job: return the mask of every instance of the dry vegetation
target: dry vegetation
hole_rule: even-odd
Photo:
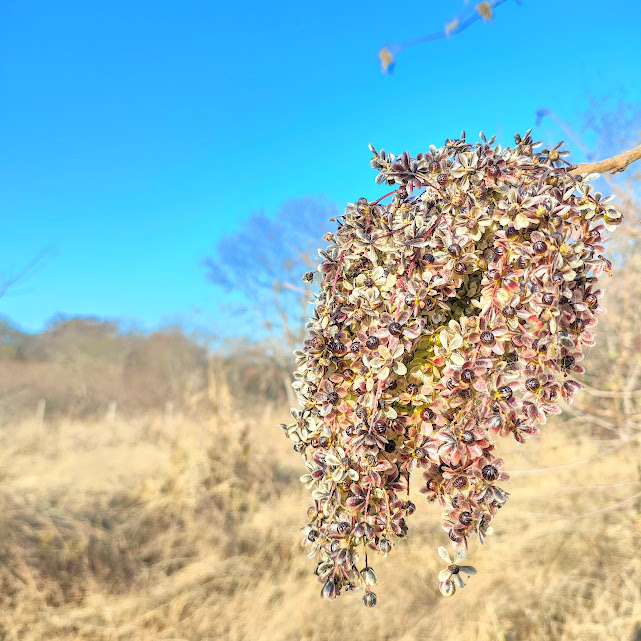
[[[337,602],[321,602],[298,532],[308,501],[298,479],[301,464],[275,426],[286,414],[267,405],[258,416],[241,410],[221,384],[216,391],[216,413],[211,422],[141,418],[125,422],[60,422],[54,425],[23,422],[2,431],[2,515],[0,519],[0,638],[9,640],[72,639],[138,640],[343,639],[406,640],[426,638],[459,639],[635,639],[641,629],[641,523],[639,512],[639,478],[637,441],[605,440],[590,434],[589,426],[552,425],[537,442],[511,447],[506,455],[514,476],[509,488],[513,496],[497,521],[497,532],[484,547],[471,552],[480,574],[470,579],[468,589],[448,600],[441,598],[434,578],[439,561],[434,551],[439,525],[438,510],[415,497],[420,508],[412,518],[410,538],[379,566],[379,604],[373,611],[364,608],[359,598],[347,596]]]

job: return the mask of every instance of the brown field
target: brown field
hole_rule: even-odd
[[[346,593],[334,602],[321,601],[312,562],[299,545],[308,499],[298,480],[303,465],[277,426],[289,413],[269,406],[251,415],[229,406],[209,423],[177,418],[85,423],[67,422],[39,425],[33,421],[4,427],[1,434],[2,514],[0,518],[0,639],[15,641],[58,640],[205,640],[408,641],[416,639],[469,640],[630,640],[641,639],[641,527],[638,441],[600,440],[558,421],[524,447],[504,443],[505,466],[514,473],[508,488],[512,495],[485,547],[473,545],[469,559],[480,571],[450,600],[439,595],[435,576],[440,566],[435,547],[444,543],[437,506],[428,505],[417,491],[413,497],[419,508],[410,521],[410,535],[385,559],[376,559],[378,604],[372,611],[364,607],[359,595]]]

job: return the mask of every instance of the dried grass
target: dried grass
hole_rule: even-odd
[[[177,419],[172,423],[149,419],[131,423],[61,424],[54,430],[25,422],[2,434],[4,480],[0,521],[0,638],[8,641],[73,640],[309,640],[405,640],[428,638],[467,640],[549,640],[634,639],[641,627],[641,522],[636,499],[586,517],[580,516],[612,505],[640,491],[636,441],[602,457],[594,456],[612,445],[599,440],[577,442],[558,424],[525,448],[513,447],[505,454],[510,468],[523,470],[510,482],[511,499],[497,521],[497,532],[483,548],[472,549],[472,558],[479,571],[465,590],[448,601],[439,596],[434,576],[438,561],[434,548],[442,541],[438,510],[415,498],[420,508],[410,521],[410,538],[379,564],[379,604],[373,611],[364,608],[359,598],[347,596],[335,602],[321,602],[310,561],[299,546],[299,529],[308,500],[298,481],[300,463],[274,425],[287,417],[266,410],[261,417],[230,408],[209,425]],[[556,465],[560,461],[585,460],[589,463],[533,474],[525,470]]]

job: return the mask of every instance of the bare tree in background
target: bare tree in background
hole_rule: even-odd
[[[597,330],[601,344],[587,356],[591,361],[585,378],[586,390],[584,394],[578,395],[574,404],[565,408],[575,421],[603,437],[620,441],[616,446],[641,441],[641,338],[638,328],[638,320],[641,316],[641,281],[638,276],[641,269],[641,173],[637,163],[623,168],[625,173],[601,173],[602,188],[615,194],[620,203],[619,207],[624,213],[623,223],[612,236],[610,243],[615,282],[606,290],[606,306],[608,313],[599,323]],[[632,156],[638,157],[641,140],[641,107],[620,101],[613,109],[593,108],[587,114],[583,130],[578,133],[550,108],[541,108],[537,114],[538,125],[550,118],[584,154],[588,161],[616,154],[626,148]],[[584,140],[595,135],[596,140],[591,149]]]
[[[291,352],[303,339],[305,326],[310,314],[309,305],[313,295],[314,283],[310,278],[316,273],[317,251],[323,244],[323,233],[329,229],[328,220],[337,213],[336,207],[323,199],[311,197],[287,201],[273,218],[261,213],[252,215],[238,231],[223,238],[218,243],[213,254],[204,261],[208,279],[230,295],[224,306],[229,323],[229,334],[250,336],[265,343],[270,371],[265,372],[266,376],[275,376],[284,383],[288,398],[293,400],[290,383],[292,365]],[[308,272],[312,273],[304,282],[302,278]]]

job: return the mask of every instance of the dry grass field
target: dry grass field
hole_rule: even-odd
[[[558,420],[523,448],[506,442],[503,450],[513,477],[508,488],[512,495],[485,547],[473,546],[469,558],[480,571],[450,600],[439,596],[436,576],[440,563],[435,550],[444,540],[437,507],[427,504],[418,492],[414,498],[419,508],[410,521],[410,536],[385,559],[377,559],[379,605],[367,610],[358,595],[345,594],[335,602],[321,601],[312,563],[298,543],[308,501],[298,479],[303,466],[276,425],[288,417],[286,410],[267,407],[252,413],[229,405],[208,423],[183,420],[141,419],[119,422],[37,424],[29,421],[3,428],[1,436],[0,591],[0,639],[14,641],[69,640],[149,641],[252,640],[405,641],[425,639],[459,640],[641,640],[641,531],[638,441],[602,441]]]

